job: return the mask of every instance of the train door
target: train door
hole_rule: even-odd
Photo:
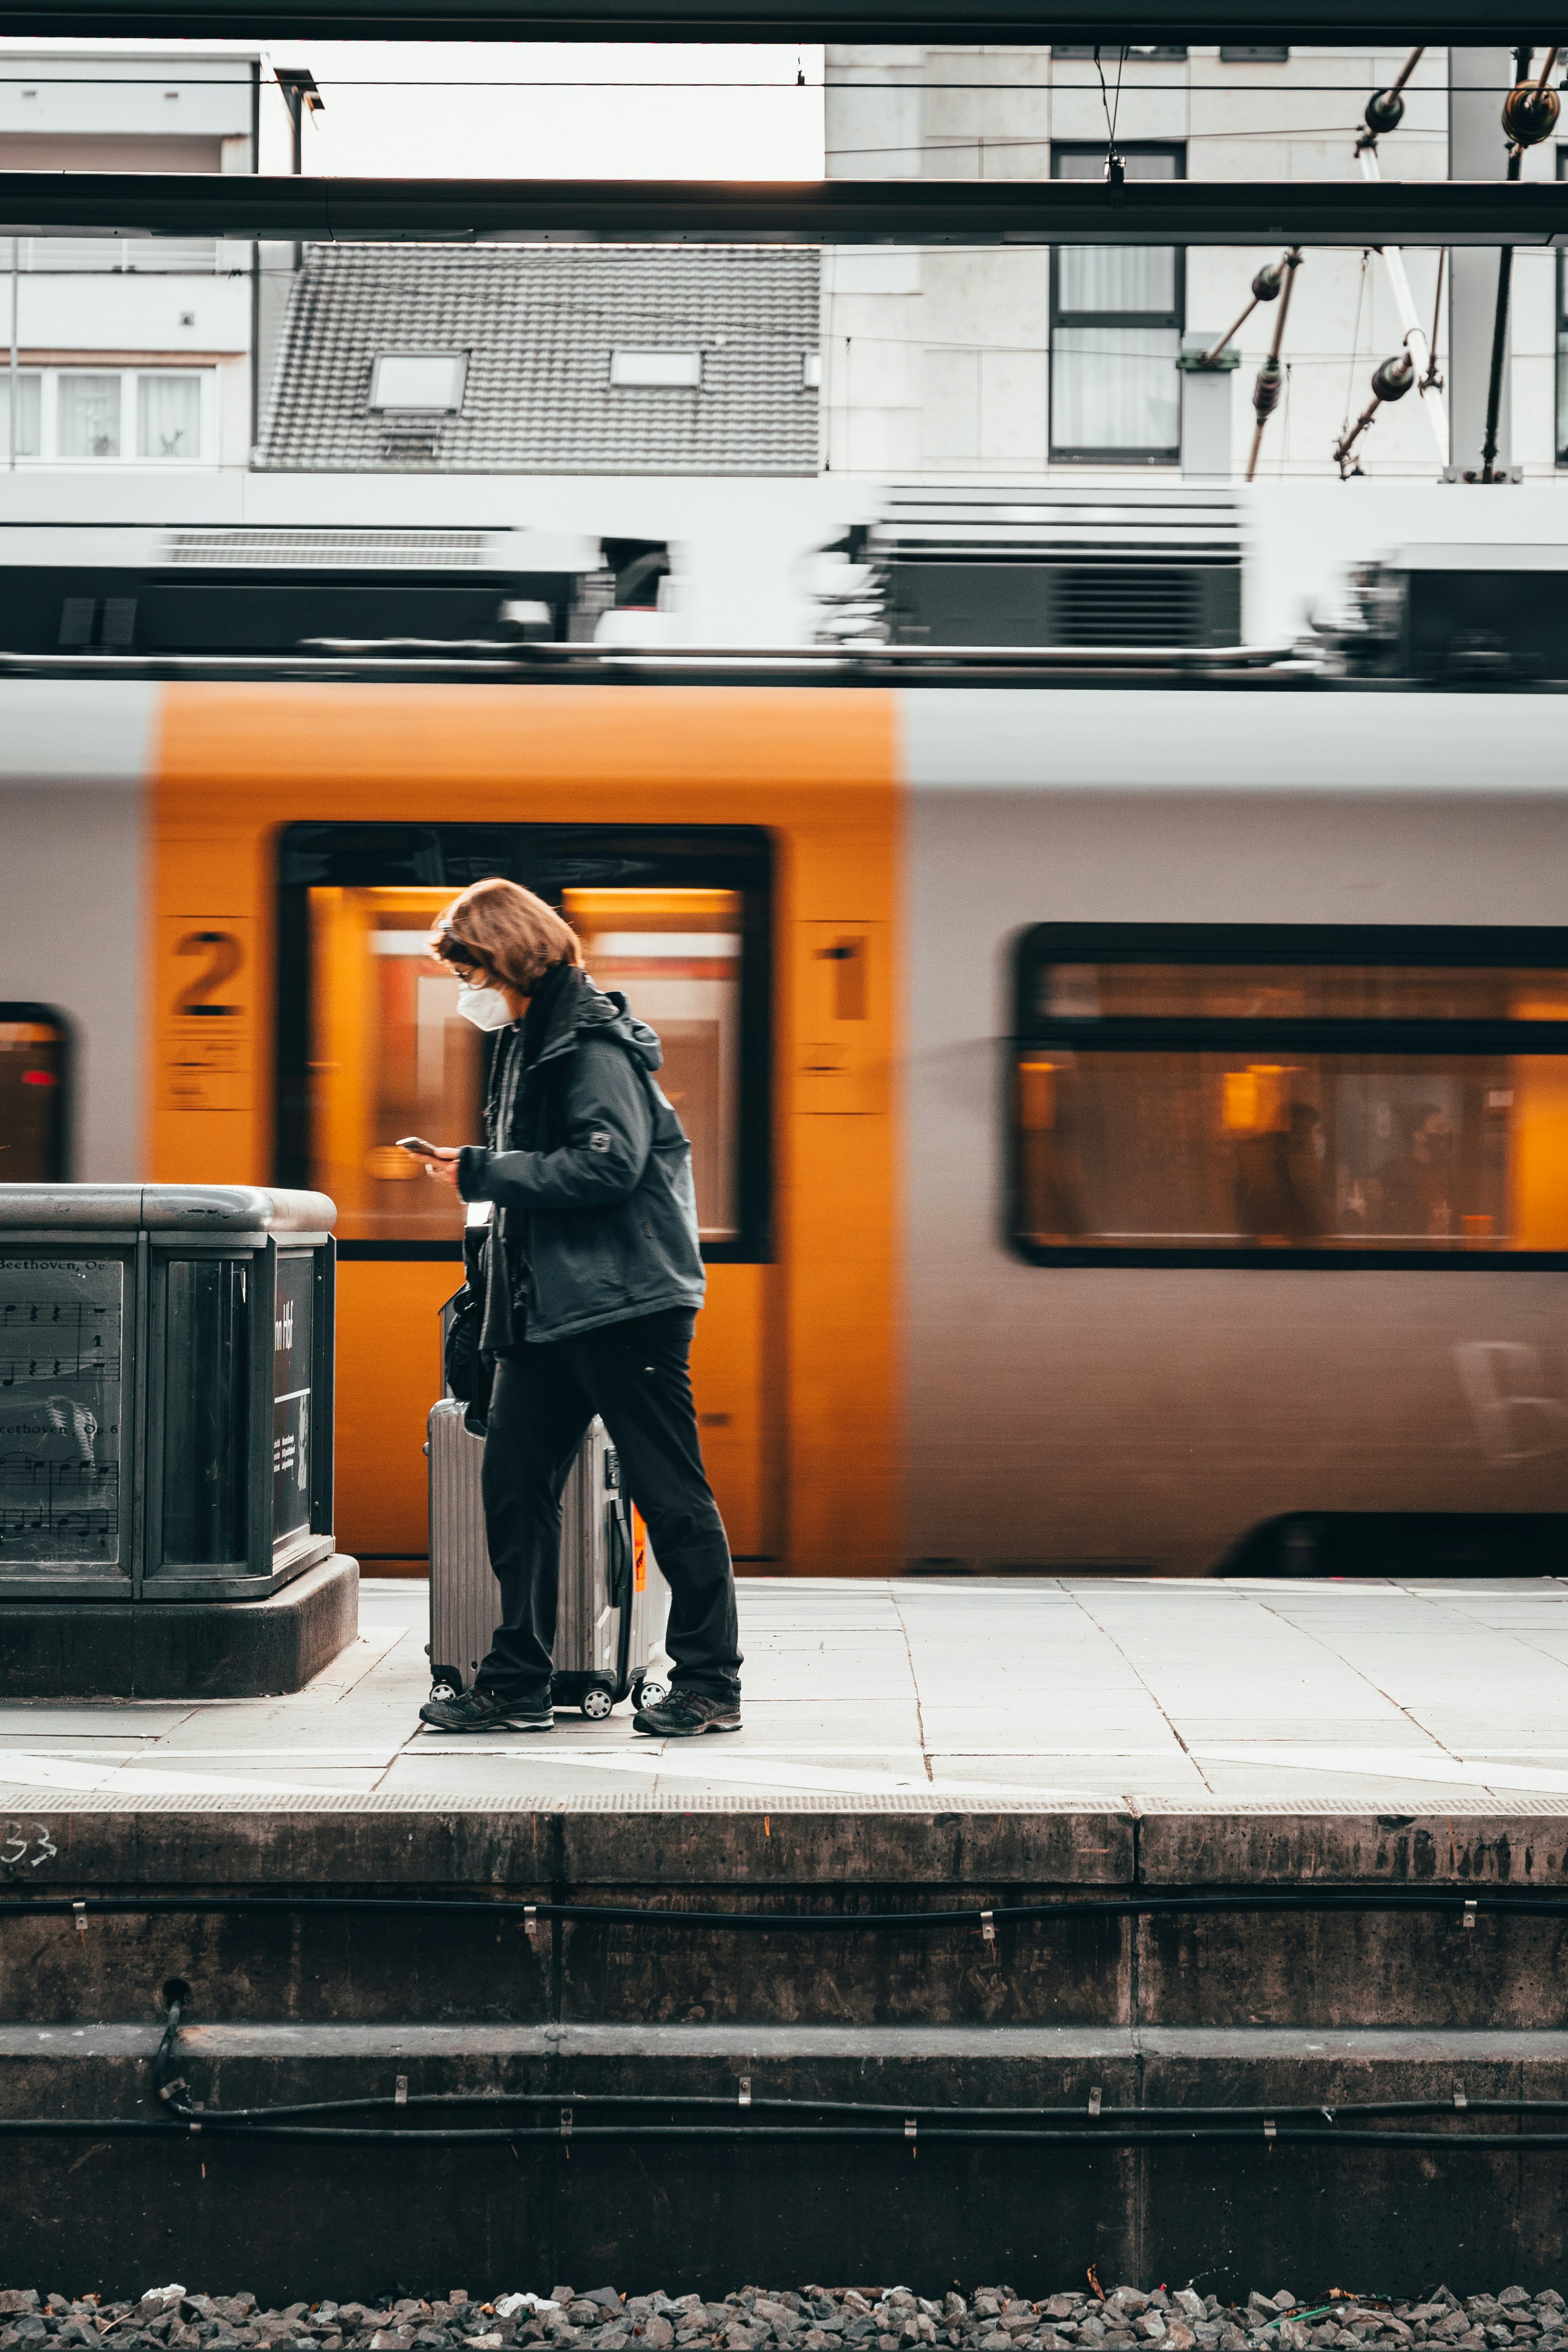
[[[458,984],[428,955],[434,918],[460,888],[488,874],[508,875],[555,904],[579,932],[589,973],[657,1028],[666,1052],[661,1081],[690,1135],[700,1223],[710,1276],[710,1310],[700,1318],[693,1368],[706,1458],[738,1559],[768,1559],[779,1549],[763,1408],[763,1266],[770,1254],[769,842],[757,829],[468,824],[306,824],[288,827],[280,843],[278,1115],[279,1181],[325,1190],[339,1203],[339,1514],[341,1540],[367,1564],[421,1563],[426,1549],[424,1419],[437,1389],[437,1307],[460,1279],[462,1206],[395,1144],[401,1134],[462,1142],[479,1139],[490,1042],[457,1013]]]

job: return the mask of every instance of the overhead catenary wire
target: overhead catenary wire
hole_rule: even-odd
[[[1358,288],[1358,298],[1345,383],[1343,410],[1342,418],[1341,437],[1347,434],[1351,425],[1356,364],[1360,350],[1362,322],[1368,286],[1371,256],[1369,249],[1363,251]]]
[[[319,78],[322,89],[380,89],[425,93],[438,89],[787,89],[795,86],[793,68],[782,68],[778,77],[721,78],[668,76],[444,76],[438,79],[324,71]],[[34,87],[107,87],[128,89],[159,86],[171,78],[107,73],[42,73],[36,68],[24,74],[0,70],[0,88],[13,83]],[[846,80],[808,83],[807,88],[902,97],[909,84]],[[944,77],[921,79],[921,90],[996,90],[995,81]],[[1291,94],[1352,94],[1359,85],[1353,75],[1342,83],[1290,79]],[[1189,70],[1179,83],[1181,88],[1204,93],[1233,92],[1237,86],[1233,79],[1194,79]],[[1058,60],[1047,88],[1057,90],[1092,90],[1095,85],[1061,70]],[[1180,61],[1128,58],[1133,71],[1148,70],[1168,78]],[[1456,86],[1445,79],[1422,85],[1429,94],[1445,95],[1460,87],[1469,95],[1490,85],[1470,81]],[[250,89],[250,76],[203,78],[202,88]],[[1166,78],[1145,86],[1152,94],[1173,86]],[[262,88],[275,90],[277,81],[264,78]],[[773,44],[794,56],[794,44]],[[1494,86],[1500,96],[1510,86],[1500,82]]]
[[[1444,287],[1445,269],[1447,260],[1447,248],[1439,248],[1435,289],[1433,319],[1428,342],[1429,356],[1426,375],[1423,380],[1423,390],[1430,383],[1441,388],[1443,379],[1437,370],[1436,357]]]
[[[1119,118],[1123,70],[1127,55],[1125,45],[1119,49],[1114,110],[1108,100],[1100,44],[1094,46],[1094,62],[1099,79],[1101,101],[1107,122],[1107,149],[1105,163],[1105,178],[1109,184],[1119,184],[1125,180],[1125,164],[1116,147],[1116,131]]]

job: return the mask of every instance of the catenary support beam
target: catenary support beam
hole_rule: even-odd
[[[127,174],[0,173],[0,234],[202,235],[294,241],[504,238],[668,242],[680,240],[805,243],[1074,243],[1237,246],[1549,246],[1568,242],[1568,182],[1343,184],[901,182],[835,180],[804,183],[476,181],[263,177],[242,174]]]
[[[1474,0],[1280,0],[1258,7],[1247,0],[1120,0],[1114,10],[1085,14],[1084,0],[979,0],[970,8],[953,0],[805,0],[793,8],[781,0],[0,0],[0,34],[28,38],[45,36],[267,40],[314,38],[781,41],[992,43],[1098,42],[1105,45],[1243,40],[1383,47],[1557,40],[1563,23],[1541,0],[1515,0],[1501,22]]]

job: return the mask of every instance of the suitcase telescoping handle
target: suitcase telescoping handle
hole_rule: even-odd
[[[608,1497],[611,1557],[609,1584],[612,1604],[619,1610],[616,1701],[627,1695],[631,1684],[629,1671],[634,1587],[634,1549],[628,1514],[630,1507],[625,1496],[617,1491]]]

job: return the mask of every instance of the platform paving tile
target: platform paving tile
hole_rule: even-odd
[[[985,1758],[934,1753],[930,1760],[933,1776],[940,1780],[967,1783],[1005,1778],[1021,1787],[1082,1792],[1098,1802],[1114,1803],[1133,1793],[1208,1793],[1209,1784],[1196,1761],[1177,1752],[1173,1757],[1151,1758],[1126,1754],[1078,1755],[1069,1757]]]
[[[166,1736],[189,1717],[189,1707],[131,1701],[81,1701],[68,1706],[47,1701],[10,1702],[0,1706],[0,1741],[7,1743],[37,1738],[159,1738]]]
[[[416,1712],[427,1691],[426,1590],[417,1580],[364,1579],[359,1640],[299,1695],[230,1702],[22,1702],[0,1706],[0,1788],[31,1797],[231,1802],[247,1794],[304,1804],[322,1791],[414,1801],[595,1802],[821,1803],[1026,1802],[1411,1810],[1568,1806],[1568,1580],[1342,1585],[1088,1578],[1029,1580],[743,1579],[739,1591],[747,1689],[742,1734],[692,1742],[647,1741],[633,1733],[626,1706],[600,1726],[564,1710],[547,1741],[518,1734],[455,1740],[421,1728]]]

